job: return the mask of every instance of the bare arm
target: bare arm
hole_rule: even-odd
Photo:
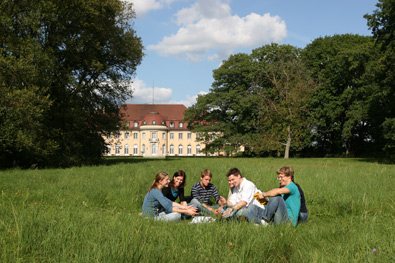
[[[261,192],[258,196],[259,199],[263,199],[265,197],[271,197],[278,196],[278,195],[290,193],[290,190],[288,188],[284,187],[280,188],[276,188],[268,191],[263,194]]]
[[[232,212],[242,208],[246,206],[247,204],[247,202],[243,201],[238,202],[237,204],[233,206],[232,203],[228,201],[227,204],[230,204],[232,205],[228,205],[231,207],[221,216],[226,216]]]

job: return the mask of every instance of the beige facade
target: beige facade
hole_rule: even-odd
[[[108,134],[104,136],[107,147],[107,151],[104,155],[113,156],[132,156],[155,157],[178,156],[202,156],[201,150],[205,147],[204,143],[197,141],[199,134],[193,133],[187,129],[187,124],[182,122],[186,108],[184,105],[165,105],[143,104],[128,104],[122,113],[126,127],[117,134]]]

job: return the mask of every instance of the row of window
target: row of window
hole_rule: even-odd
[[[156,144],[152,144],[150,148],[150,154],[153,155],[157,155],[158,153],[158,145]],[[115,147],[115,155],[120,155],[121,149],[121,147],[118,143]],[[175,152],[175,145],[171,144],[169,150],[169,154],[174,156]],[[124,155],[129,155],[129,145],[125,143],[124,148]],[[134,143],[133,150],[133,155],[138,155],[138,145]],[[178,148],[178,155],[183,155],[183,145],[179,145]],[[192,146],[188,144],[187,149],[187,155],[192,155]],[[199,155],[201,149],[200,145],[196,145],[196,155]],[[111,155],[111,145],[107,145],[107,155]],[[141,154],[144,155],[145,153],[145,144],[142,145]],[[162,153],[166,153],[166,146],[164,143],[162,146]]]
[[[153,132],[152,134],[151,132],[151,139],[156,140],[157,138],[157,133]],[[138,139],[138,133],[132,133],[133,139]],[[183,138],[183,133],[178,133],[178,139],[182,140]],[[124,139],[129,139],[129,133],[127,132],[125,133],[124,134]],[[192,139],[192,133],[187,133],[187,139]],[[120,139],[120,134],[115,134],[115,139]],[[166,139],[166,133],[162,133],[162,139]],[[174,133],[170,133],[170,139],[174,139]],[[146,134],[144,133],[142,133],[142,139],[146,139]],[[107,139],[109,139],[111,138],[111,134],[107,134]],[[199,134],[197,132],[196,134],[196,138],[199,138]]]
[[[175,123],[174,122],[170,122],[169,126],[171,127],[169,128],[173,128],[175,127]],[[139,123],[137,122],[133,122],[133,127],[138,127],[139,125]],[[178,126],[180,128],[184,128],[183,123],[179,123]],[[151,124],[153,125],[157,125],[157,123],[154,119]],[[149,124],[149,122],[148,124],[146,120],[145,122],[144,120],[143,125],[145,125]],[[130,127],[130,125],[128,121],[126,124],[127,127]],[[162,120],[161,125],[165,125],[165,121],[163,121]]]

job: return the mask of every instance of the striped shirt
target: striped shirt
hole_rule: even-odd
[[[199,181],[198,183],[196,183],[192,186],[191,193],[192,198],[196,198],[200,203],[203,203],[208,204],[211,196],[215,196],[214,197],[217,202],[220,200],[220,196],[218,193],[216,187],[212,184],[210,182],[206,188],[203,188]]]

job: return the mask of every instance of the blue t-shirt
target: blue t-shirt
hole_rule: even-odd
[[[149,217],[157,216],[158,214],[158,209],[162,207],[165,211],[167,213],[171,213],[172,211],[173,206],[173,202],[164,196],[160,190],[156,188],[154,188],[149,191],[145,196],[142,209],[143,211],[143,215]]]
[[[290,190],[290,193],[282,195],[287,207],[289,218],[294,227],[295,225],[296,227],[298,219],[300,208],[301,207],[300,194],[297,186],[292,182],[288,185],[284,187]]]

